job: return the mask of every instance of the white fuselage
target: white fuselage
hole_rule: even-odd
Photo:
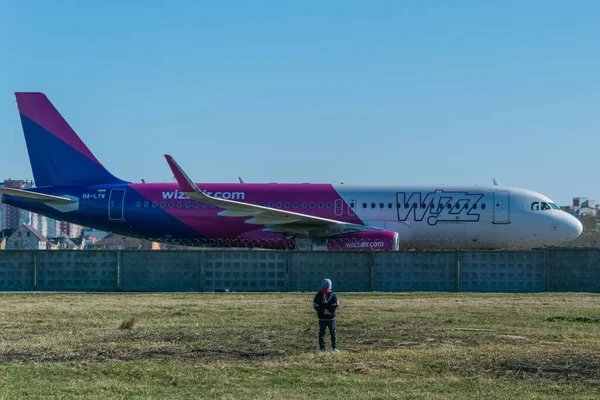
[[[582,225],[576,218],[561,210],[546,196],[529,190],[500,186],[439,186],[385,187],[368,189],[358,186],[336,185],[335,189],[344,198],[350,213],[355,213],[365,224],[399,232],[401,241],[405,247],[417,249],[428,248],[453,249],[461,248],[484,249],[488,248],[523,249],[552,245],[560,245],[579,236],[582,231]]]

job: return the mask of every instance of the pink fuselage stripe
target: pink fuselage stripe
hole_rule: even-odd
[[[344,206],[344,215],[338,216],[334,215],[334,205],[336,200],[342,199],[332,185],[324,184],[197,184],[200,189],[212,195],[246,203],[262,203],[267,207],[271,202],[273,208],[277,208],[277,203],[281,203],[281,209],[335,220],[363,225],[362,221],[355,215],[350,215]],[[167,207],[160,207],[165,211],[203,236],[211,238],[235,238],[241,235],[248,235],[252,237],[285,237],[281,235],[262,231],[263,226],[244,223],[252,216],[240,217],[228,217],[216,215],[224,208],[206,206],[202,207],[200,203],[196,209],[192,206],[195,201],[184,198],[178,184],[137,184],[130,184],[130,187],[150,202],[165,203]],[[186,208],[185,202],[191,202],[190,208]],[[181,208],[176,207],[178,202],[182,203]],[[323,207],[319,209],[318,204],[323,202]],[[174,206],[169,208],[169,202],[173,202]],[[293,208],[294,203],[298,203],[298,208]],[[302,203],[306,203],[306,208],[301,207]],[[310,203],[314,203],[314,208],[310,208]],[[331,203],[331,208],[327,208],[327,203]],[[289,202],[289,208],[284,206]]]

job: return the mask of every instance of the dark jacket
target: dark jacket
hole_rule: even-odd
[[[317,311],[318,319],[321,321],[328,321],[336,319],[336,311],[339,306],[339,301],[336,294],[331,290],[320,290],[315,296],[313,303],[313,308]]]

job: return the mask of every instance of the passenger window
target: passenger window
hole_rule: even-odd
[[[401,208],[401,204],[399,203],[397,203],[396,206],[397,209],[400,209]]]
[[[194,202],[193,205],[194,208],[198,208],[199,205],[198,202]]]
[[[315,203],[313,202],[310,203],[310,208],[315,208]]]
[[[265,203],[264,202],[260,202],[260,206],[265,206]]]
[[[181,208],[182,206],[182,202],[177,202],[177,208]]]
[[[388,203],[388,208],[391,209],[392,207],[392,203]]]
[[[425,209],[426,207],[425,203],[421,203],[421,209]]]
[[[318,208],[323,208],[323,203],[321,202],[318,203]]]
[[[481,209],[485,209],[486,207],[485,203],[484,205],[483,203],[481,206]]]
[[[203,202],[202,204],[202,208],[206,208],[207,206],[207,204]]]
[[[543,210],[547,210],[551,209],[551,208],[548,203],[544,202],[542,202],[541,205],[541,209]]]
[[[285,202],[285,208],[290,208],[290,203],[289,202]]]
[[[139,201],[137,202],[136,203],[136,207],[139,208],[141,207],[141,202]]]
[[[383,209],[384,207],[384,203],[380,203],[380,208]]]
[[[438,203],[438,209],[442,209],[443,207],[444,206],[440,203],[439,205]]]
[[[477,209],[477,204],[473,204],[472,209]]]
[[[413,203],[413,208],[417,208],[417,203]]]
[[[165,208],[166,207],[166,203],[165,202],[161,202],[160,205],[161,208]]]
[[[147,201],[145,201],[144,204],[144,208],[148,208],[150,205],[151,204]]]
[[[302,208],[306,208],[307,207],[307,203],[306,202],[302,202]]]
[[[268,205],[268,207],[272,208],[273,206],[273,202],[269,202]]]
[[[468,203],[465,203],[463,207],[463,209],[467,209],[468,207]]]
[[[374,209],[376,205],[374,204],[376,203],[371,203],[371,208]]]
[[[363,203],[363,208],[367,208],[367,203]]]
[[[327,208],[330,209],[332,208],[332,203],[330,202],[327,203]]]
[[[429,208],[432,209],[434,208],[434,204],[432,203],[430,203]]]
[[[404,208],[409,208],[409,204],[408,203],[404,203]]]
[[[355,203],[353,202],[350,203],[350,208],[353,209],[355,208]]]
[[[191,205],[190,202],[186,202],[185,205],[186,208],[190,208]]]
[[[293,204],[293,208],[295,209],[298,208],[299,203],[298,202],[294,202]]]
[[[169,202],[169,208],[173,208],[174,206],[174,202]]]
[[[456,209],[458,209],[460,207],[459,203],[456,203],[454,207]]]
[[[277,208],[281,208],[281,202],[277,202],[276,205]]]

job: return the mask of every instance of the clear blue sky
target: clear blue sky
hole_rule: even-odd
[[[169,181],[171,174],[162,154],[170,152],[197,182],[235,182],[239,174],[248,182],[319,182],[369,184],[489,184],[494,176],[500,183],[539,190],[564,205],[575,195],[600,199],[598,172],[600,140],[600,1],[376,1],[230,1],[174,0],[154,1],[0,0],[0,177],[32,178],[13,91],[44,91],[101,161],[116,175],[127,180]]]

